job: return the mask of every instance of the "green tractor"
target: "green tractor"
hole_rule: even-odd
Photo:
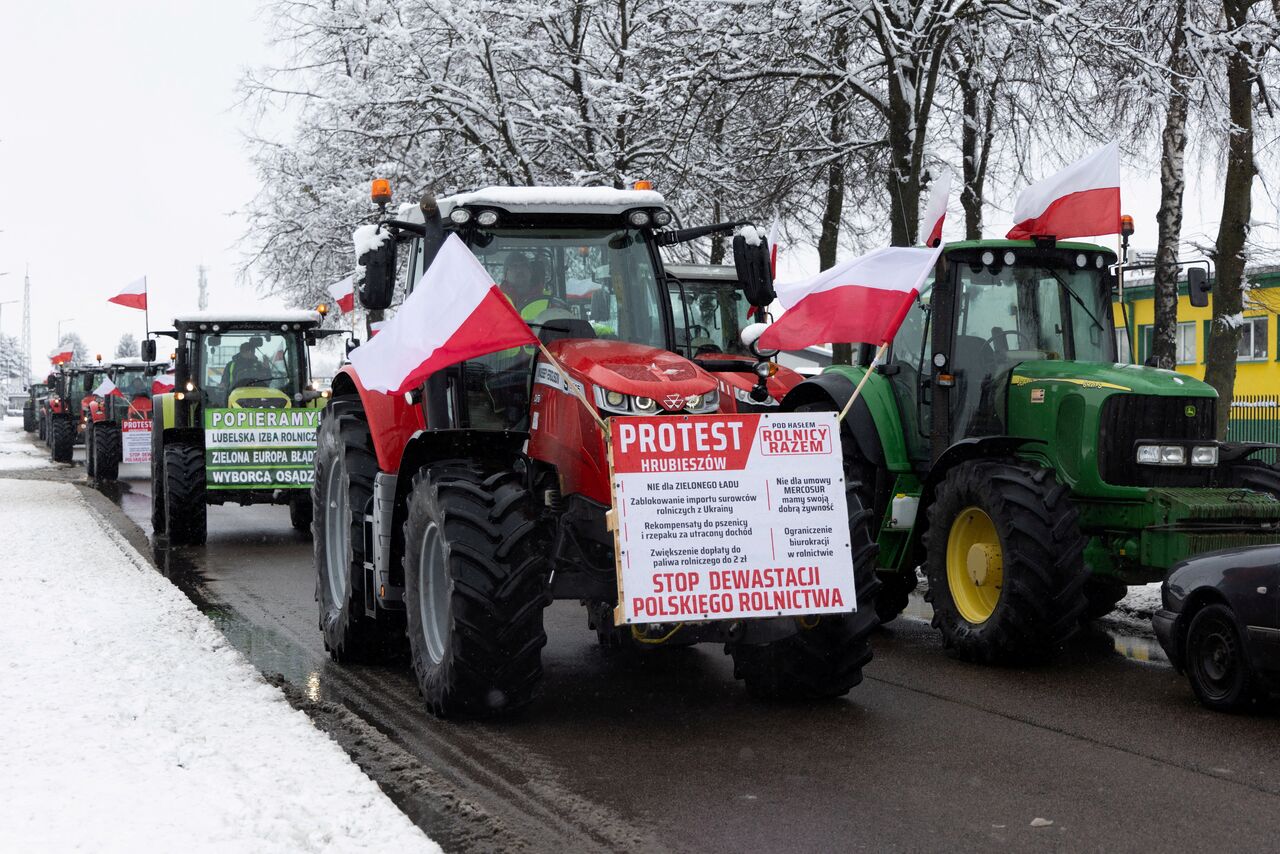
[[[947,648],[966,660],[1023,663],[1050,658],[1083,620],[1108,614],[1130,585],[1162,580],[1176,560],[1215,549],[1280,541],[1280,473],[1248,456],[1267,446],[1215,440],[1216,391],[1205,383],[1171,371],[1120,363],[1111,307],[1116,254],[1100,245],[1038,241],[987,240],[949,244],[882,364],[876,365],[844,423],[844,467],[877,519],[881,589],[876,608],[885,623],[905,609],[922,565],[934,616]],[[843,408],[868,367],[836,365],[793,389],[783,408],[801,411]],[[858,361],[872,362],[865,346]]]
[[[309,373],[309,346],[319,338],[346,332],[319,329],[321,314],[311,311],[287,311],[247,315],[207,312],[177,317],[174,330],[154,333],[175,338],[174,391],[153,396],[151,419],[152,525],[156,534],[166,534],[173,545],[199,545],[207,540],[207,504],[288,504],[293,528],[309,532],[312,518],[310,500],[316,427],[329,392],[315,389]],[[155,362],[155,340],[144,340],[141,355],[143,362]]]

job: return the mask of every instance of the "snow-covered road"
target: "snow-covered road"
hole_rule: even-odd
[[[0,851],[352,851],[439,851],[344,753],[254,670],[196,607],[93,511],[70,484],[0,478],[0,758]],[[4,429],[0,443],[0,470],[31,465]]]

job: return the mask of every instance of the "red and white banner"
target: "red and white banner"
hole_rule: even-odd
[[[152,395],[163,394],[174,391],[176,383],[176,374],[171,372],[163,375],[159,375],[154,378],[152,384],[151,391]]]
[[[49,357],[51,363],[56,366],[68,363],[72,360],[74,354],[72,350],[62,350],[51,353]]]
[[[619,605],[614,614],[616,624],[764,617],[853,612],[857,606],[836,412],[612,418],[611,451],[616,532]]]
[[[128,464],[151,463],[151,423],[150,419],[131,418],[122,422],[122,462]]]
[[[136,309],[147,310],[147,287],[146,278],[144,277],[127,285],[116,295],[108,299],[109,302]]]
[[[113,395],[123,398],[123,394],[110,378],[104,378],[97,388],[91,393],[96,396],[105,397]]]
[[[450,234],[408,298],[377,336],[351,352],[350,361],[365,389],[398,394],[418,386],[433,372],[465,360],[527,344],[537,344],[535,335],[481,264],[456,235]]]
[[[882,344],[892,339],[924,282],[933,269],[942,248],[886,247],[838,265],[808,280],[776,286],[778,299],[787,311],[764,331],[759,340],[762,349],[793,350],[817,344],[854,342]]]
[[[1118,142],[1113,141],[1098,151],[1072,164],[1061,171],[1025,189],[1018,197],[1013,214],[1014,227],[1007,234],[1008,239],[1028,239],[1039,236],[1051,236],[1059,239],[1120,233],[1120,167]]]
[[[927,247],[938,247],[941,243],[943,223],[947,212],[951,188],[951,174],[946,172],[933,182],[923,218],[920,223],[920,233],[923,237],[922,244]]]
[[[354,310],[354,273],[328,286],[327,290],[342,313],[349,313]]]

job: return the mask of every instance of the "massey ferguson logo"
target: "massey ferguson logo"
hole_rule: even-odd
[[[665,409],[669,411],[675,411],[682,408],[685,400],[684,396],[677,394],[668,394],[662,399],[662,403]]]

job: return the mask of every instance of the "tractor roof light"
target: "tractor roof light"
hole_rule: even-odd
[[[450,211],[449,216],[450,221],[457,225],[465,225],[472,219],[472,215],[471,211],[464,207],[457,207]]]
[[[1085,254],[1079,253],[1076,257],[1075,261],[1078,268],[1084,268],[1088,265],[1088,260]]]
[[[373,202],[379,205],[384,206],[390,202],[392,198],[392,192],[388,179],[377,178],[372,181],[370,194]]]
[[[672,216],[670,212],[664,209],[659,209],[653,212],[653,220],[654,224],[660,227],[664,227],[670,223],[672,219]]]
[[[1133,217],[1129,215],[1122,215],[1120,219],[1121,225],[1121,234],[1126,237],[1132,236],[1134,234],[1135,230]]]
[[[652,191],[654,186],[652,181],[648,180],[637,180],[632,185],[633,189],[639,191]]]
[[[498,215],[497,211],[487,209],[479,212],[476,216],[476,220],[479,225],[485,227],[490,227],[495,225],[498,221]]]
[[[627,214],[627,220],[633,227],[642,228],[647,226],[651,223],[651,218],[649,212],[644,210],[633,210]]]
[[[319,303],[316,308],[316,312],[322,317],[326,316],[328,312],[328,308],[327,304],[323,303]]]

